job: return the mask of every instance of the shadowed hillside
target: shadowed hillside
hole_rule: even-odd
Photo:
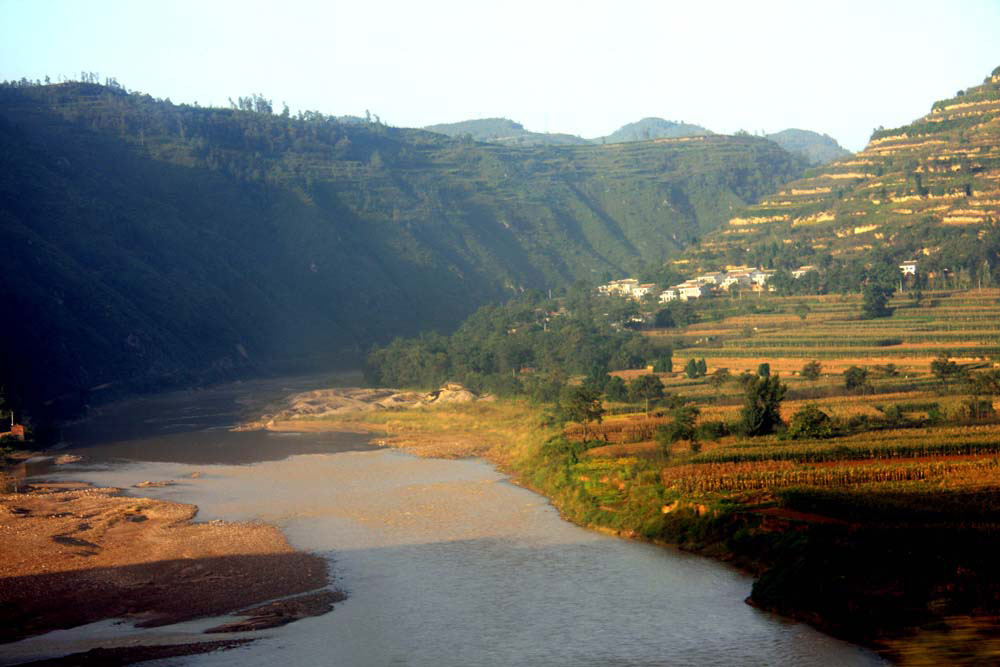
[[[767,140],[714,137],[613,146],[515,148],[483,144],[372,123],[342,123],[312,111],[293,118],[270,113],[270,103],[257,97],[241,109],[210,109],[176,105],[113,87],[75,84],[0,87],[0,245],[6,253],[0,269],[0,295],[6,312],[0,380],[32,405],[61,395],[82,402],[93,387],[145,388],[250,372],[319,367],[352,360],[372,342],[427,329],[449,329],[479,305],[525,287],[551,287],[623,273],[640,264],[661,262],[698,236],[724,222],[735,209],[801,173],[802,163]]]

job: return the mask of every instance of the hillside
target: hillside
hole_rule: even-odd
[[[643,141],[662,138],[676,138],[693,136],[712,135],[711,131],[701,126],[682,122],[670,121],[654,117],[647,117],[639,121],[627,124],[609,135],[593,140],[602,143],[617,143]]]
[[[372,123],[341,123],[313,112],[294,118],[270,113],[265,99],[239,110],[180,106],[116,88],[77,83],[46,86],[0,86],[0,249],[0,296],[7,314],[1,333],[0,383],[33,407],[59,396],[67,403],[88,402],[97,386],[122,391],[297,367],[315,369],[356,360],[369,343],[428,329],[449,330],[477,306],[526,287],[545,288],[621,274],[674,255],[692,239],[724,223],[740,207],[802,173],[803,163],[767,140],[749,137],[704,137],[610,146],[516,147],[482,144]]]
[[[480,119],[428,126],[422,129],[455,138],[469,137],[474,140],[513,146],[560,145],[588,145],[590,141],[573,135],[557,133],[553,134],[532,132],[524,129],[521,124],[504,118],[494,118],[490,119]]]
[[[787,129],[780,132],[768,134],[767,138],[777,143],[783,148],[791,153],[801,155],[812,165],[820,165],[829,163],[835,160],[849,156],[850,152],[839,145],[837,141],[828,135],[800,129]]]
[[[961,91],[953,98],[936,102],[929,114],[904,127],[876,130],[864,152],[813,170],[730,219],[724,229],[708,237],[692,258],[701,265],[748,262],[789,267],[799,263],[828,264],[870,260],[875,254],[896,261],[919,258],[922,275],[942,277],[946,272],[967,285],[982,278],[988,281],[997,267],[998,223],[1000,219],[1000,67],[980,85]]]

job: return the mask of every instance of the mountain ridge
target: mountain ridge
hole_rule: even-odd
[[[295,117],[243,110],[195,108],[95,84],[0,87],[0,243],[10,259],[0,265],[0,297],[14,317],[0,333],[0,379],[36,406],[59,396],[86,403],[92,388],[112,384],[132,388],[172,386],[291,366],[320,367],[359,355],[369,344],[428,329],[448,330],[478,306],[526,288],[548,288],[625,273],[643,264],[656,265],[728,218],[733,210],[801,172],[805,163],[760,138],[707,137],[610,146],[502,147],[367,122],[345,124],[312,112]]]
[[[661,139],[711,135],[715,133],[699,125],[648,117],[635,122],[626,124],[609,135],[588,139],[564,133],[540,133],[526,130],[521,123],[505,118],[472,119],[464,121],[426,126],[422,129],[452,137],[512,146],[553,145],[575,145],[628,143]],[[850,153],[828,135],[806,130],[792,128],[764,136],[790,152],[805,158],[811,165],[824,164]]]
[[[920,275],[964,274],[965,285],[998,274],[1000,207],[1000,66],[979,85],[960,91],[953,97],[933,103],[929,113],[902,127],[876,130],[866,148],[859,153],[814,169],[731,218],[726,226],[708,235],[691,257],[697,264],[710,265],[736,260],[788,268],[797,263],[871,262],[876,255],[889,263],[919,259]]]

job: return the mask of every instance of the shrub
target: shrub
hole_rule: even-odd
[[[946,382],[950,379],[956,378],[962,374],[962,368],[955,362],[949,359],[946,353],[941,353],[938,358],[931,362],[930,367],[932,374],[942,381],[942,383]]]
[[[656,312],[654,319],[654,324],[656,328],[674,328],[677,326],[671,310],[666,308],[663,308]]]
[[[804,365],[801,372],[802,376],[811,381],[815,381],[820,377],[822,366],[817,360],[812,360]]]
[[[731,378],[730,371],[726,368],[718,368],[709,378],[709,382],[713,388],[718,389]]]
[[[730,426],[723,421],[705,421],[698,425],[697,433],[698,439],[705,440],[717,440],[730,434]]]
[[[828,438],[834,436],[833,422],[829,415],[822,411],[818,406],[810,404],[803,407],[792,416],[787,433],[789,437],[796,439],[811,438]]]
[[[852,366],[844,371],[845,385],[848,390],[864,392],[872,387],[868,381],[868,370],[857,366]]]

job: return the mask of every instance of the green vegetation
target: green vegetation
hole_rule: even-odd
[[[780,404],[787,390],[787,386],[782,384],[778,375],[772,377],[768,374],[750,378],[744,388],[744,399],[743,406],[740,412],[739,427],[742,433],[749,436],[767,435],[774,432],[782,423],[780,412]]]
[[[822,369],[821,363],[815,360],[812,360],[804,365],[801,372],[801,375],[808,380],[815,381],[819,379]]]
[[[502,300],[526,288],[551,289],[660,265],[695,238],[723,223],[731,207],[744,205],[800,173],[804,164],[766,139],[711,137],[696,143],[510,147],[457,140],[424,131],[393,128],[375,119],[337,119],[315,112],[272,114],[270,102],[260,95],[240,99],[227,109],[177,105],[113,85],[86,83],[31,85],[26,82],[0,86],[0,245],[6,252],[0,268],[0,297],[9,316],[1,332],[0,381],[17,390],[31,409],[61,411],[132,390],[196,383],[240,375],[355,365],[369,344],[423,331],[450,331],[481,304]]]
[[[836,140],[827,135],[805,130],[793,129],[788,129],[783,131],[766,135],[770,139],[791,153],[801,155],[806,158],[811,165],[822,165],[850,155],[849,151],[840,146]]]
[[[642,368],[658,355],[650,341],[636,332],[620,327],[614,309],[617,298],[597,295],[590,289],[572,289],[564,296],[550,300],[535,292],[528,292],[521,298],[500,306],[484,306],[471,316],[450,336],[428,334],[412,339],[398,338],[385,347],[376,347],[368,356],[365,375],[376,385],[433,388],[448,380],[456,380],[476,390],[508,395],[526,393],[537,397],[540,386],[554,383],[561,387],[570,374],[591,374],[602,378],[607,370]]]

